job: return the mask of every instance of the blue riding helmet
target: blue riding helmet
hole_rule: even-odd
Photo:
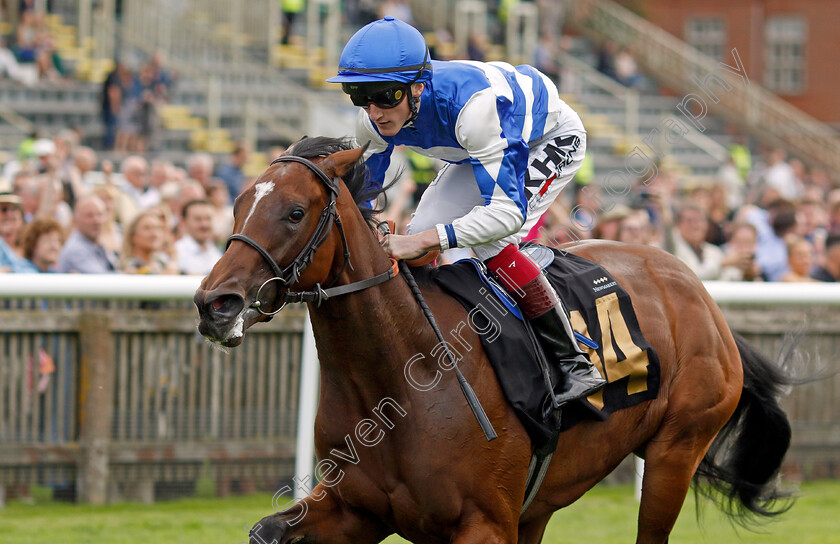
[[[355,33],[344,48],[339,61],[338,75],[326,80],[335,83],[400,82],[406,84],[424,82],[430,80],[432,67],[429,52],[422,34],[412,26],[391,16],[387,16],[365,26]]]

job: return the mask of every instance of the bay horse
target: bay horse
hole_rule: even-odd
[[[567,250],[602,264],[630,294],[643,333],[661,359],[661,385],[657,398],[614,413],[604,422],[585,421],[562,433],[545,479],[532,505],[521,515],[531,450],[529,437],[506,400],[483,349],[464,350],[460,364],[499,436],[487,443],[452,374],[442,372],[430,354],[439,342],[411,291],[380,246],[366,201],[362,148],[353,149],[341,139],[303,138],[234,201],[234,232],[229,247],[195,293],[200,332],[211,341],[229,347],[240,345],[248,328],[282,308],[285,300],[307,300],[321,368],[320,399],[315,427],[318,483],[301,503],[263,518],[251,531],[252,544],[295,543],[367,544],[377,542],[394,533],[417,543],[540,543],[551,514],[581,497],[632,452],[646,458],[636,543],[666,544],[694,476],[712,484],[734,518],[775,515],[785,509],[773,501],[783,496],[774,479],[790,442],[790,425],[775,399],[785,383],[785,374],[731,333],[720,310],[697,277],[676,258],[656,248],[607,242],[577,243]],[[439,288],[425,284],[422,292],[442,331],[451,331],[468,318],[466,309]],[[420,391],[406,380],[407,361],[417,383],[439,382],[432,388]],[[462,327],[461,336],[470,346],[481,346],[477,332]]]

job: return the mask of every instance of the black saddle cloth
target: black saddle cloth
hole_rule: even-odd
[[[563,407],[559,426],[565,431],[584,419],[605,420],[612,412],[655,398],[659,388],[660,368],[657,354],[641,333],[629,295],[602,266],[583,258],[553,249],[554,261],[544,270],[570,314],[574,329],[595,342],[588,350],[590,358],[610,383],[601,392]],[[484,266],[475,258],[430,270],[431,279],[464,305],[470,313],[468,325],[478,333],[506,396],[528,433],[535,448],[545,444],[557,428],[556,418],[543,419],[543,407],[548,395],[548,389],[537,361],[536,349],[509,297],[494,295],[494,290],[503,290],[481,270]]]

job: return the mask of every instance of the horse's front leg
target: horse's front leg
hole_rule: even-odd
[[[250,544],[357,544],[378,543],[392,532],[380,520],[367,512],[352,508],[336,500],[334,491],[319,485],[315,487],[310,495],[280,511],[264,518],[254,525],[250,532]]]

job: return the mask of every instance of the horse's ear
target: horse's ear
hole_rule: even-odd
[[[337,152],[327,156],[321,164],[321,168],[329,175],[336,177],[341,177],[362,157],[369,144],[369,142],[363,146],[358,148]]]

